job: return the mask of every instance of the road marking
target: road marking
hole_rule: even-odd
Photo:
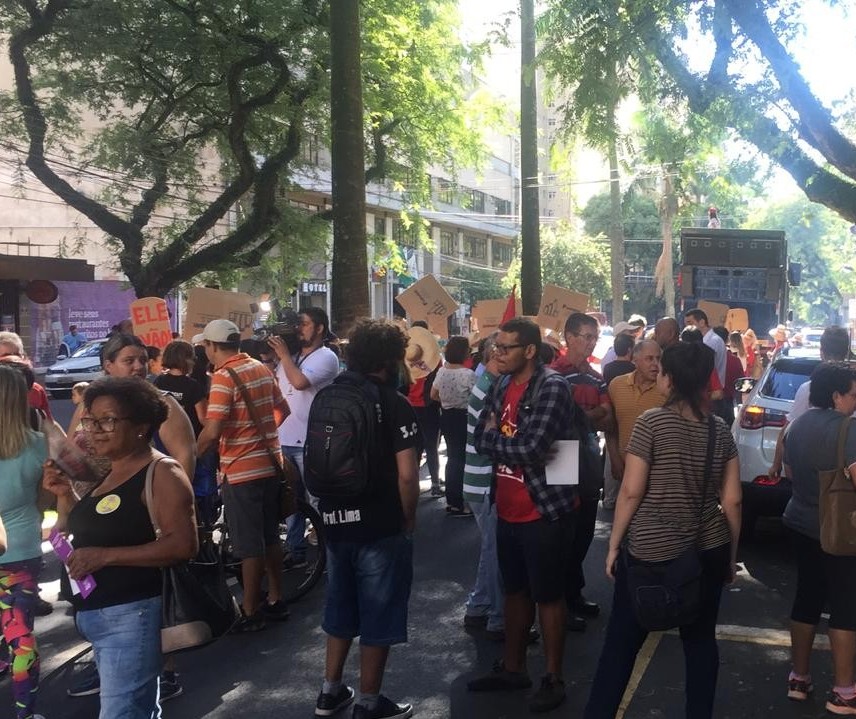
[[[663,632],[651,632],[647,637],[637,656],[634,668],[624,694],[615,719],[623,719],[626,711],[652,659],[663,636]]]

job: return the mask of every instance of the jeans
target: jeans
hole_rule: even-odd
[[[491,631],[504,630],[504,598],[497,559],[496,538],[497,515],[495,504],[491,503],[486,494],[483,501],[469,503],[481,535],[480,553],[475,584],[466,603],[466,614],[472,616],[487,616],[487,629]]]
[[[719,657],[715,634],[720,599],[730,557],[730,545],[726,544],[702,553],[701,609],[696,622],[679,628],[685,656],[686,719],[710,719],[713,715],[713,706],[719,666]],[[633,613],[627,582],[623,555],[617,563],[612,611],[610,617],[603,646],[583,719],[614,719],[635,664],[636,657],[648,634],[637,622]]]
[[[98,609],[78,611],[76,618],[78,630],[93,646],[100,682],[100,719],[160,719],[158,679],[162,663],[160,633],[162,621],[162,607],[161,596]]]
[[[417,437],[417,462],[421,463],[422,454],[424,450],[431,481],[433,486],[439,486],[439,453],[440,421],[439,404],[433,403],[428,407],[412,407],[416,416],[419,431]]]
[[[447,450],[447,461],[445,469],[446,495],[447,505],[459,509],[464,509],[463,489],[466,449],[467,427],[467,409],[444,409],[440,417],[440,423]]]
[[[583,568],[583,564],[594,536],[599,498],[581,498],[569,564],[566,589],[566,598],[569,603],[579,599],[585,584],[585,578]]]
[[[302,561],[306,558],[307,545],[304,532],[301,528],[305,527],[305,517],[301,512],[297,512],[286,519],[287,536],[286,543],[287,550],[295,560]],[[296,499],[306,499],[306,493],[302,479],[304,471],[304,455],[302,446],[282,446],[283,457],[291,460],[297,469],[299,479],[295,490]]]

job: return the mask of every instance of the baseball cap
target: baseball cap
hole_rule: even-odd
[[[625,321],[619,321],[613,328],[613,335],[616,336],[626,332],[636,332],[639,328]]]
[[[234,343],[240,341],[240,329],[232,322],[225,319],[217,319],[210,322],[206,325],[202,333],[193,336],[192,340],[192,344],[198,344],[204,341],[208,341],[220,343]]]

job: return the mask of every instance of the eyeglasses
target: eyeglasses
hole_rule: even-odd
[[[131,419],[127,417],[113,417],[109,416],[98,419],[90,416],[84,416],[80,420],[84,430],[90,432],[95,430],[106,433],[111,433],[115,431],[116,421]]]
[[[526,345],[518,343],[508,344],[494,343],[494,349],[497,354],[504,354],[513,349],[525,347]]]
[[[599,338],[599,334],[590,334],[574,333],[570,333],[574,336],[583,338],[587,342],[596,342]]]

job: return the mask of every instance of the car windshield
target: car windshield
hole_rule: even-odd
[[[102,343],[94,342],[92,343],[88,343],[77,350],[71,355],[72,358],[95,357],[99,356],[102,345]]]
[[[799,387],[809,379],[812,372],[816,367],[819,361],[788,359],[782,359],[775,362],[768,375],[761,391],[764,396],[772,398],[792,401]]]

